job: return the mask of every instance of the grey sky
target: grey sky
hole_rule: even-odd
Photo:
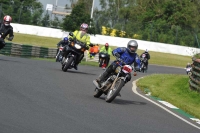
[[[46,9],[46,5],[49,4],[56,4],[56,0],[38,0],[43,4],[44,8],[45,9]],[[70,5],[70,0],[57,0],[57,5],[59,6],[63,6],[64,8],[66,4]],[[95,1],[94,6],[94,8],[98,7],[99,9],[99,0],[93,0]],[[92,3],[92,0],[91,1]]]

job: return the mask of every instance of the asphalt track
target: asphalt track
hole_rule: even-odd
[[[106,103],[103,96],[98,99],[93,97],[94,89],[92,82],[99,74],[103,72],[100,68],[89,66],[79,66],[79,71],[72,70],[65,72],[61,72],[61,66],[59,63],[53,62],[34,60],[15,57],[0,56],[0,133],[101,133],[105,132],[112,133],[188,133],[199,133],[200,130],[182,121],[154,104],[132,92],[132,82],[128,82],[121,92],[122,97],[118,97],[111,103]],[[171,73],[186,74],[184,69],[150,65],[148,74],[157,73]],[[138,78],[147,75],[140,73],[137,77],[133,77],[132,81]],[[180,116],[189,121],[195,123],[187,118]]]

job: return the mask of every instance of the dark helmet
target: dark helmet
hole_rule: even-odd
[[[64,37],[63,41],[66,42],[68,41],[68,37]]]
[[[133,53],[135,53],[136,52],[138,48],[138,44],[137,41],[133,40],[130,40],[127,45],[128,52]],[[136,49],[131,49],[131,47],[134,47]]]

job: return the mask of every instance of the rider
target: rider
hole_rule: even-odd
[[[4,16],[3,21],[3,23],[0,22],[0,49],[4,48],[5,44],[6,45],[4,40],[9,33],[9,37],[8,40],[11,41],[12,41],[14,37],[13,32],[13,28],[10,24],[12,20],[12,19],[9,15],[5,15],[7,16]]]
[[[190,68],[191,66],[192,65],[188,62],[186,66],[186,68]]]
[[[67,46],[69,42],[68,37],[64,37],[63,40],[60,41],[57,45],[57,51],[56,56],[58,54],[59,48],[60,46],[64,47],[66,44]]]
[[[111,53],[112,55],[112,51],[111,46],[110,48],[108,43],[105,43],[105,46],[100,49],[99,58],[102,53],[103,53],[108,55],[106,59],[106,63],[101,67],[103,68],[107,67],[108,63],[109,65],[110,57]]]
[[[148,70],[148,60],[150,59],[150,55],[147,49],[140,55],[140,58],[142,58],[142,55],[145,54],[145,57],[143,57],[147,59],[146,63],[146,67]]]
[[[72,40],[76,38],[77,40],[81,42],[86,43],[86,44],[89,50],[89,48],[88,46],[93,46],[90,42],[90,37],[87,33],[88,29],[88,24],[84,23],[82,25],[81,23],[80,30],[81,31],[76,30],[73,32],[73,36],[69,36],[69,39]],[[79,63],[80,63],[84,56],[84,52],[82,52],[77,58],[76,62],[75,63],[74,67],[77,71],[78,68],[77,67]]]
[[[141,71],[140,66],[140,60],[136,52],[138,48],[138,44],[137,41],[133,40],[130,40],[127,45],[127,49],[126,47],[122,47],[116,48],[116,49],[112,51],[112,53],[115,57],[119,58],[128,65],[133,65],[135,63],[137,64],[135,68],[136,71]],[[101,88],[101,82],[105,80],[106,77],[114,71],[115,71],[115,70],[118,66],[118,65],[115,60],[105,71],[97,80],[96,78],[96,81]],[[127,82],[131,80],[131,74],[129,74],[127,78],[127,79],[126,83]]]

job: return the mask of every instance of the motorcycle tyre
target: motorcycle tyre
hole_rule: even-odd
[[[98,90],[96,87],[97,91],[95,91],[94,96],[95,98],[99,98],[103,93],[103,91],[102,90]]]
[[[105,59],[100,59],[99,67],[102,67],[104,60]]]
[[[68,61],[64,63],[64,64],[62,68],[63,71],[66,72],[70,66],[73,60],[73,57],[69,57]]]
[[[116,97],[117,95],[118,97],[118,95],[125,83],[123,79],[118,79],[115,83],[114,87],[119,80],[119,84],[118,87],[117,87],[115,92],[109,97],[108,98],[109,92],[110,91],[112,90],[109,90],[105,99],[105,100],[107,103],[111,103]]]

